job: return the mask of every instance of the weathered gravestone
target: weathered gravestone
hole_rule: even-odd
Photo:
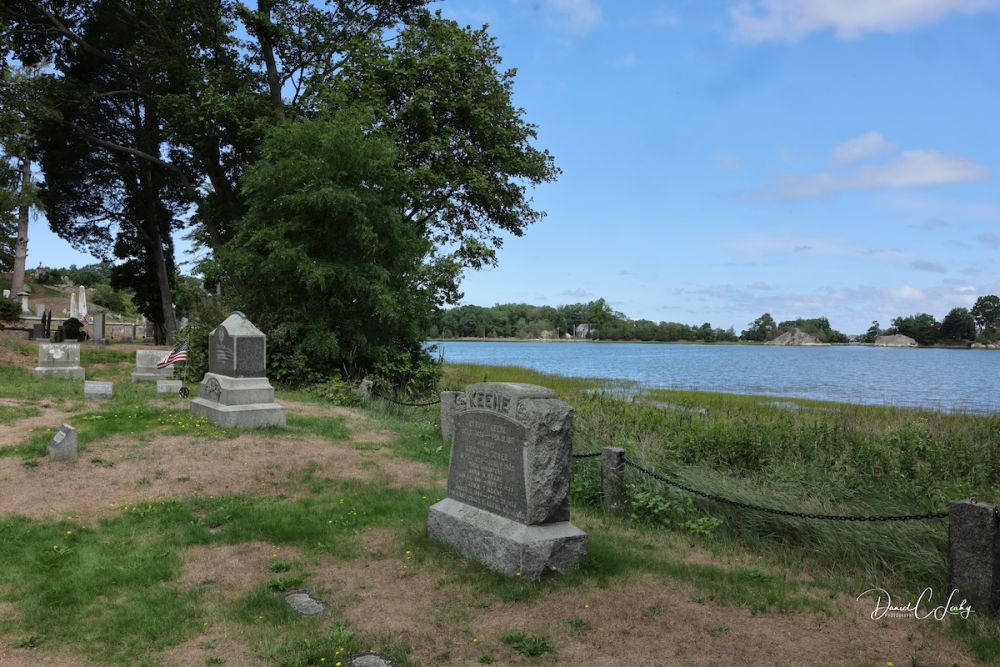
[[[454,425],[447,497],[430,508],[428,526],[430,536],[455,548],[459,553],[507,576],[535,580],[554,574],[563,574],[587,556],[587,535],[570,522],[570,488],[573,410],[550,390],[532,385],[508,383],[483,383],[469,386],[465,392],[450,398]]]
[[[233,313],[209,335],[209,369],[200,385],[200,397],[192,401],[191,409],[194,414],[206,417],[217,425],[225,427],[253,428],[273,426],[284,428],[286,424],[285,408],[274,402],[274,390],[266,376],[266,337],[239,311]]]
[[[161,362],[169,353],[169,351],[161,350],[143,350],[141,349],[136,351],[136,368],[131,377],[132,382],[155,382],[160,380],[172,378],[174,371],[173,366],[168,366],[164,368],[157,368],[157,364]]]
[[[85,371],[80,365],[80,345],[76,343],[43,343],[39,345],[38,365],[34,370],[35,376],[41,376],[76,379],[84,379]]]
[[[89,399],[108,399],[112,397],[113,393],[113,382],[84,381],[84,398]]]
[[[92,323],[93,334],[92,338],[95,343],[106,343],[106,338],[105,313],[94,313]]]
[[[57,432],[48,446],[48,453],[51,461],[75,461],[77,458],[77,433],[75,429],[67,424],[63,424]]]

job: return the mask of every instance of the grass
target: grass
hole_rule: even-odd
[[[285,480],[279,496],[197,495],[109,510],[95,525],[0,516],[0,603],[15,603],[18,614],[1,617],[0,635],[28,650],[68,652],[108,665],[157,664],[158,652],[198,637],[208,627],[234,638],[272,665],[331,665],[357,651],[378,648],[405,665],[419,665],[407,645],[389,636],[356,633],[335,605],[320,617],[297,616],[279,593],[312,584],[317,562],[394,558],[403,572],[429,573],[455,604],[440,612],[443,625],[460,634],[476,610],[499,604],[528,604],[554,594],[612,590],[627,581],[647,581],[686,594],[697,603],[744,608],[754,614],[836,615],[835,596],[879,585],[902,591],[915,582],[936,587],[943,574],[941,526],[817,524],[721,508],[631,476],[632,503],[626,517],[607,517],[596,507],[599,464],[592,460],[574,464],[574,521],[588,532],[590,555],[581,567],[565,576],[539,583],[508,579],[462,559],[426,536],[427,509],[441,494],[436,488],[393,488],[381,483],[326,477],[310,466]],[[587,393],[604,382],[546,376],[522,370],[448,366],[445,381],[450,388],[485,379],[550,385],[576,408],[576,447],[592,451],[605,444],[625,445],[628,455],[701,487],[764,504],[835,511],[905,509],[931,487],[913,491],[858,463],[888,456],[880,449],[901,441],[900,467],[916,453],[937,473],[958,474],[962,462],[946,461],[932,450],[946,440],[960,446],[962,432],[987,439],[978,451],[994,445],[996,423],[958,416],[951,420],[917,412],[845,407],[799,401],[800,411],[778,410],[758,397],[726,397],[677,392],[656,394],[651,398],[692,409],[674,410]],[[142,446],[158,435],[193,436],[210,443],[239,435],[190,416],[183,401],[157,399],[152,386],[118,382],[112,401],[83,403],[80,383],[36,379],[8,366],[0,366],[0,397],[18,399],[31,407],[40,385],[52,392],[45,398],[71,412],[79,432],[82,462],[96,466],[104,462],[86,449],[108,438],[124,438]],[[223,603],[210,599],[203,590],[177,586],[187,550],[194,546],[263,543],[296,550],[299,555],[274,557],[261,566],[259,586]],[[439,438],[436,408],[400,408],[377,400],[365,406],[366,414],[393,436],[383,447],[396,457],[426,463],[444,477],[451,449]],[[554,660],[565,637],[591,629],[570,609],[549,634],[524,631],[495,636],[465,650],[452,646],[443,656],[490,665],[519,657]],[[342,417],[289,413],[289,429],[268,434],[290,440],[307,436],[350,444],[350,430]],[[948,623],[946,631],[985,662],[1000,662],[1000,635],[994,623]],[[38,465],[52,433],[45,428],[0,451]],[[364,538],[375,529],[395,536],[391,553],[371,552]],[[845,448],[839,458],[857,467],[824,480],[822,469],[838,446]],[[930,436],[921,451],[904,431],[908,416],[923,421]],[[306,392],[282,392],[283,399],[323,404]],[[814,441],[818,464],[809,461],[808,441]],[[883,482],[876,494],[868,490],[872,478]],[[713,625],[711,635],[729,633],[727,626]],[[111,355],[100,363],[129,365]],[[0,423],[23,414],[0,412]],[[110,369],[125,381],[129,368]],[[690,553],[710,554],[712,558],[687,559]],[[866,446],[859,433],[876,434]]]

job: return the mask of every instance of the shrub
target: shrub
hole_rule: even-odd
[[[62,325],[64,335],[67,340],[73,340],[84,339],[88,336],[84,330],[82,322],[76,318],[71,317],[65,321]]]
[[[12,322],[20,319],[21,311],[20,303],[16,299],[0,297],[0,322]]]

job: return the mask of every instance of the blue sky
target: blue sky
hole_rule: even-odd
[[[533,191],[534,201],[549,217],[504,244],[497,268],[467,275],[464,303],[524,302],[554,305],[603,297],[629,317],[742,327],[766,310],[778,320],[825,315],[842,332],[862,332],[874,318],[886,326],[893,316],[927,311],[941,319],[952,306],[969,306],[978,295],[1000,292],[1000,189],[997,185],[1000,153],[1000,0],[697,0],[612,2],[608,0],[445,0],[434,5],[446,16],[477,27],[487,22],[507,66],[516,68],[515,101],[539,128],[538,146],[550,149],[563,173],[557,182]],[[29,266],[90,262],[47,233],[41,220],[32,229]]]

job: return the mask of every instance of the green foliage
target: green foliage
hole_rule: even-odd
[[[71,317],[63,322],[62,327],[66,340],[75,340],[86,336],[82,322],[76,318]]]
[[[17,321],[21,315],[21,306],[19,301],[13,298],[5,298],[0,295],[0,323]]]
[[[565,305],[555,307],[524,304],[502,304],[487,308],[471,305],[440,311],[427,332],[430,338],[441,338],[471,337],[560,338],[567,333],[576,333],[585,338],[606,340],[675,341],[693,341],[716,342],[738,340],[733,331],[714,328],[708,323],[700,325],[689,325],[672,322],[657,323],[647,320],[630,320],[626,315],[612,310],[602,298],[591,302]],[[587,332],[578,326],[589,325]]]
[[[352,407],[361,405],[363,401],[354,385],[337,377],[331,377],[324,382],[313,385],[307,389],[310,393],[320,397],[336,405]]]
[[[1000,339],[1000,297],[993,295],[987,295],[979,297],[971,309],[971,313],[975,320],[978,329],[984,336],[988,340],[995,340]]]
[[[675,529],[690,518],[694,511],[694,504],[690,496],[681,492],[653,487],[647,484],[628,484],[628,490],[629,512],[632,519],[641,522]]]
[[[108,282],[102,282],[93,286],[89,292],[89,298],[92,303],[103,307],[114,313],[124,315],[137,313],[134,305],[132,301],[132,296],[130,290],[116,290]]]
[[[891,333],[904,335],[914,339],[918,343],[922,345],[932,345],[937,342],[940,337],[941,326],[931,314],[921,313],[905,317],[897,317],[892,320]]]
[[[833,329],[825,316],[819,318],[807,319],[799,318],[794,320],[784,321],[778,325],[777,336],[794,329],[798,329],[817,338],[820,342],[829,343],[848,343],[847,337],[840,332]]]
[[[244,185],[250,209],[233,243],[226,250],[227,259],[245,281],[267,287],[248,291],[242,298],[244,312],[268,334],[270,377],[291,385],[310,384],[336,373],[350,379],[374,371],[394,385],[405,386],[426,376],[420,335],[429,318],[433,290],[423,282],[422,261],[430,247],[417,229],[402,219],[402,179],[395,166],[396,155],[392,145],[369,126],[369,121],[360,113],[328,113],[319,119],[282,124],[271,133],[262,150],[262,160],[248,172]]]
[[[940,332],[940,339],[946,341],[973,341],[976,337],[976,327],[975,320],[969,309],[962,307],[952,308],[941,323]]]
[[[878,321],[873,321],[871,325],[862,338],[863,342],[870,344],[874,343],[878,337],[883,334]]]
[[[758,342],[764,342],[773,338],[777,335],[777,326],[772,316],[768,312],[764,314],[749,324],[747,329],[741,332],[740,338],[744,340]]]
[[[550,641],[547,637],[540,635],[529,635],[520,631],[506,634],[502,638],[503,643],[507,645],[517,652],[528,657],[537,657],[549,653],[555,654],[555,650]]]

